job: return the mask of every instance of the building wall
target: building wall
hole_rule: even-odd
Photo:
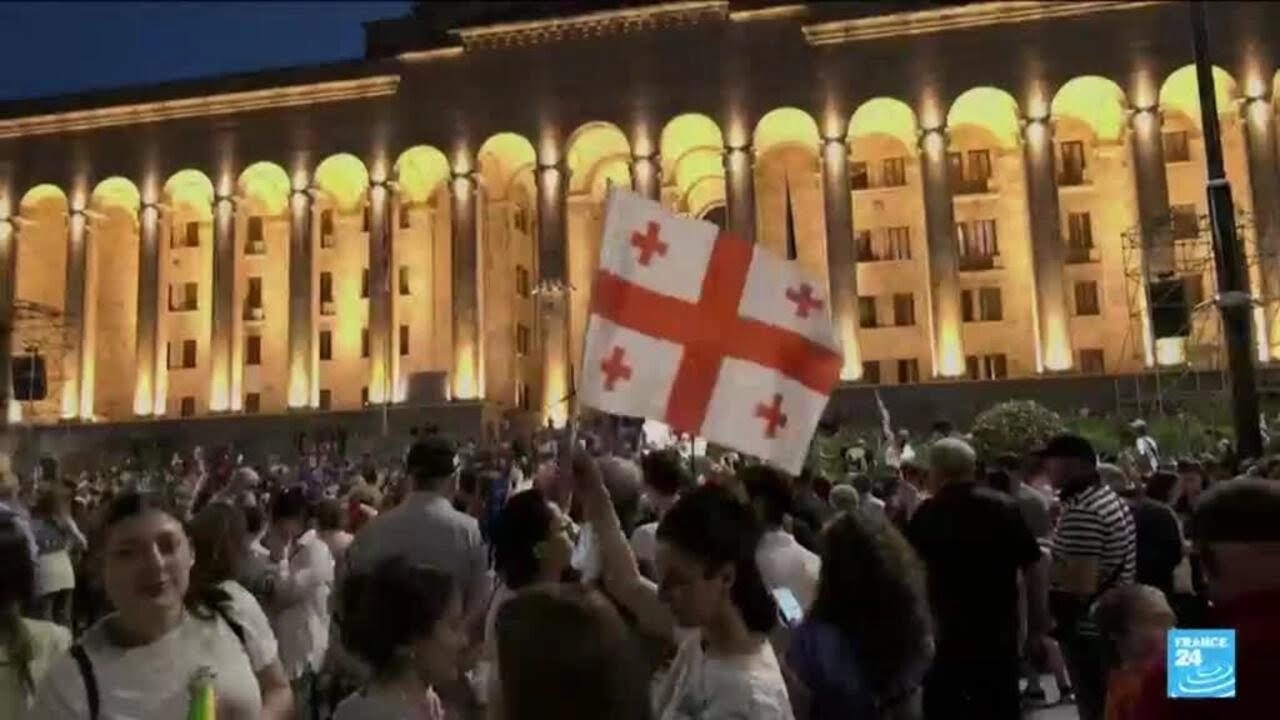
[[[288,407],[289,268],[290,264],[289,225],[287,216],[269,214],[270,210],[256,203],[248,203],[237,214],[235,237],[235,281],[233,293],[233,339],[231,344],[233,375],[232,408],[243,409],[248,394],[257,394],[260,413],[282,412]],[[261,217],[262,231],[261,253],[248,251],[250,220]],[[258,278],[261,284],[261,314],[248,310],[250,278]],[[245,354],[249,336],[256,336],[260,345],[259,363],[251,365]]]
[[[140,187],[141,206],[115,205],[91,217],[83,286],[19,284],[19,297],[85,298],[78,359],[60,362],[78,396],[73,416],[113,419],[133,418],[135,389],[153,382],[159,411],[176,415],[183,397],[194,397],[198,413],[209,412],[213,349],[225,339],[213,325],[212,226],[204,221],[199,248],[168,249],[172,210],[165,210],[158,239],[157,343],[190,335],[200,348],[195,369],[138,366],[139,207],[158,202],[161,181],[183,167],[201,169],[223,197],[242,169],[263,160],[284,169],[286,192],[311,189],[311,363],[289,363],[288,213],[268,221],[266,257],[245,257],[238,239],[230,339],[234,411],[254,391],[266,412],[287,405],[290,384],[306,384],[301,404],[315,406],[325,388],[335,409],[355,409],[371,379],[370,361],[360,356],[360,338],[371,317],[358,288],[370,251],[359,208],[335,213],[336,248],[319,248],[320,218],[329,203],[315,171],[335,153],[352,153],[374,182],[406,182],[393,158],[415,143],[428,143],[448,164],[428,203],[409,204],[407,229],[392,216],[392,311],[388,329],[398,399],[406,396],[409,376],[419,371],[474,372],[489,398],[512,408],[522,383],[538,385],[558,351],[547,345],[559,321],[514,290],[513,269],[522,256],[536,272],[530,281],[569,281],[567,365],[579,363],[606,188],[636,184],[636,167],[660,166],[659,197],[674,210],[699,214],[727,200],[728,222],[770,248],[785,251],[787,197],[793,209],[798,261],[820,280],[853,277],[861,297],[875,298],[878,320],[892,320],[894,293],[913,294],[914,324],[857,330],[861,359],[881,363],[881,382],[897,383],[897,359],[917,359],[922,382],[940,376],[930,298],[939,268],[930,267],[927,239],[954,236],[945,228],[931,233],[924,215],[924,156],[914,144],[923,132],[945,130],[949,151],[989,150],[995,183],[987,193],[953,194],[955,221],[995,219],[1000,248],[999,268],[960,271],[955,288],[1000,287],[1003,319],[959,327],[964,355],[1004,355],[1010,377],[1036,376],[1045,353],[1034,258],[1024,120],[1046,118],[1055,129],[1054,143],[1080,138],[1088,145],[1088,183],[1058,188],[1059,222],[1066,234],[1068,213],[1089,211],[1096,255],[1062,267],[1074,370],[1083,350],[1102,350],[1106,372],[1130,372],[1170,354],[1147,353],[1137,251],[1127,252],[1124,237],[1139,224],[1135,132],[1128,119],[1116,138],[1099,139],[1093,114],[1055,110],[1055,95],[1075,79],[1094,76],[1114,85],[1119,112],[1158,108],[1162,131],[1188,130],[1191,159],[1164,164],[1169,204],[1204,208],[1203,145],[1184,90],[1163,88],[1186,61],[1184,8],[1175,4],[1041,5],[1015,23],[983,3],[926,13],[935,30],[919,33],[919,16],[843,25],[841,3],[749,14],[715,2],[643,8],[621,19],[557,20],[535,27],[462,35],[461,47],[394,58],[0,109],[0,161],[11,167],[9,197],[48,181],[63,189],[73,210],[88,210],[88,187],[116,174]],[[1251,215],[1251,167],[1276,172],[1276,157],[1251,158],[1237,103],[1270,93],[1276,66],[1275,41],[1264,31],[1280,21],[1280,8],[1267,3],[1215,3],[1209,8],[1215,61],[1223,70],[1224,150],[1238,208]],[[477,260],[454,255],[457,197],[475,173],[477,148],[499,133],[515,133],[537,152],[529,231],[514,232],[510,208],[486,187],[475,195]],[[823,183],[821,142],[848,142],[850,163],[904,157],[905,186],[849,190],[853,219],[848,228],[830,228],[824,210],[839,184]],[[831,266],[829,243],[855,243],[859,230],[909,227],[911,258]],[[682,160],[663,156],[667,123],[691,113],[701,114],[715,127],[704,136],[701,174],[689,179]],[[244,368],[243,295],[254,271],[264,277],[263,365]],[[1202,364],[1215,362],[1221,335],[1210,313],[1198,313],[1185,357]],[[968,90],[991,89],[1010,99],[1006,114],[948,118]],[[889,98],[907,110],[869,132],[854,132],[859,108]],[[169,312],[167,288],[181,276],[200,283],[198,311]],[[453,348],[460,321],[480,343],[479,368],[462,369]],[[455,278],[475,275],[481,282],[474,322],[453,290]],[[1075,284],[1097,283],[1099,315],[1076,313]],[[319,273],[333,272],[334,316],[319,313]],[[529,357],[512,358],[518,324],[537,332]],[[243,233],[254,205],[236,197],[236,237]],[[333,331],[333,360],[318,361],[320,330]],[[17,278],[41,263],[18,245]],[[399,265],[411,267],[410,295],[396,293]],[[764,127],[775,109],[790,118],[780,135]],[[399,325],[410,326],[410,352],[398,355]],[[1250,278],[1259,287],[1264,265],[1277,259],[1260,256]],[[110,119],[102,108],[131,106],[127,119]],[[226,94],[258,92],[255,106]],[[181,116],[182,98],[206,103]],[[1211,274],[1202,272],[1203,295],[1211,297]]]

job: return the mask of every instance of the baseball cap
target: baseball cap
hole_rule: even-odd
[[[1060,434],[1050,439],[1036,454],[1043,459],[1055,458],[1076,459],[1093,464],[1097,464],[1097,455],[1091,443],[1086,439],[1078,435],[1070,434]]]
[[[457,466],[458,461],[456,444],[450,439],[442,435],[429,435],[411,445],[406,458],[406,470],[411,476],[419,478],[437,478],[451,475]]]

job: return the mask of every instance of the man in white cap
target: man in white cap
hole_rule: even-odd
[[[1143,477],[1147,477],[1155,473],[1159,465],[1159,454],[1158,445],[1154,439],[1149,435],[1147,426],[1144,420],[1136,419],[1129,425],[1135,434],[1135,449],[1137,468]]]

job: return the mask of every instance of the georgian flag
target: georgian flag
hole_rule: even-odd
[[[841,357],[822,282],[804,277],[797,265],[721,230],[711,223],[677,216],[633,193],[613,190],[608,201],[599,265],[594,282],[578,397],[586,405],[610,413],[658,419],[683,432],[757,456],[793,474],[801,470],[816,426],[839,375]]]

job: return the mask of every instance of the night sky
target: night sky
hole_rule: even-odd
[[[103,89],[363,57],[363,21],[402,15],[410,9],[411,2],[272,2],[0,2],[0,25],[5,31],[0,47],[0,101],[51,96]]]

